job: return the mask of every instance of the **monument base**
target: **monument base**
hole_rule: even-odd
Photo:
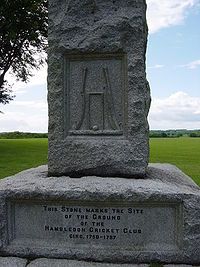
[[[167,164],[150,164],[145,179],[103,178],[93,176],[79,178],[59,177],[47,177],[47,166],[42,166],[22,172],[14,176],[1,180],[0,185],[0,256],[8,255],[29,258],[45,257],[50,258],[60,258],[91,261],[121,263],[147,263],[152,262],[173,263],[200,264],[200,191],[198,186],[187,176],[174,166]]]

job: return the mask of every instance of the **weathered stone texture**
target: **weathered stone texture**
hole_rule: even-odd
[[[0,251],[1,255],[11,255],[25,257],[46,257],[65,258],[75,260],[79,260],[120,263],[133,263],[158,262],[200,265],[200,191],[198,186],[188,177],[176,168],[170,165],[164,164],[150,164],[147,170],[147,175],[145,179],[102,178],[94,176],[77,179],[64,176],[59,178],[53,177],[47,177],[47,166],[43,166],[20,173],[12,177],[1,180],[0,185],[0,215],[1,219],[0,238],[1,242]],[[45,242],[44,235],[35,238],[33,233],[27,234],[24,240],[22,237],[24,235],[20,228],[23,224],[18,224],[12,227],[12,220],[15,211],[9,208],[9,202],[18,203],[23,200],[30,204],[36,201],[40,203],[49,202],[51,206],[64,201],[65,205],[72,202],[80,206],[88,202],[92,206],[97,205],[112,205],[112,202],[119,206],[132,205],[137,202],[142,206],[149,205],[148,213],[156,204],[164,209],[166,204],[171,210],[170,217],[166,216],[166,225],[163,223],[159,226],[157,219],[162,215],[157,209],[158,215],[148,220],[149,230],[148,235],[152,233],[155,236],[159,232],[160,237],[156,239],[150,250],[141,248],[127,249],[127,244],[119,244],[120,250],[112,245],[108,246],[100,246],[91,242],[87,244],[82,244],[76,241],[72,247],[67,243],[58,244],[54,242],[55,238],[50,242]],[[164,229],[169,230],[171,217],[177,227],[172,231],[169,246],[164,239],[160,242],[164,233],[160,235],[160,230]],[[37,223],[41,230],[41,218],[36,215],[32,222],[36,228]],[[24,218],[27,223],[28,228],[30,222],[29,218]],[[59,226],[61,222],[59,215],[57,216]],[[24,209],[30,210],[28,205]],[[16,235],[10,234],[13,230]],[[122,220],[122,228],[125,224]],[[18,213],[19,209],[14,210]],[[175,210],[174,207],[180,207]],[[148,244],[144,243],[144,247]]]
[[[25,267],[27,265],[28,261],[27,259],[18,258],[14,257],[0,257],[0,266],[3,267]]]
[[[77,261],[67,260],[49,259],[37,259],[29,264],[28,267],[68,267],[148,267],[148,264],[137,264],[139,265],[133,264],[117,264],[101,263],[89,262]]]
[[[76,177],[86,175],[130,177],[138,176],[144,176],[148,162],[149,151],[148,146],[148,125],[147,118],[150,102],[150,94],[145,71],[145,57],[147,38],[146,11],[146,4],[144,0],[120,0],[116,1],[106,0],[75,0],[71,1],[59,0],[49,0],[49,43],[48,78],[49,126],[49,175],[68,175]],[[89,116],[89,126],[80,123],[82,102],[86,103],[85,118]],[[85,76],[85,96],[90,99],[83,100],[82,85]],[[74,127],[76,133],[70,132]],[[99,111],[104,109],[104,114]]]

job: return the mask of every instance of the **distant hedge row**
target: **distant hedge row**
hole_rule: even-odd
[[[200,137],[200,130],[168,130],[164,131],[160,130],[154,130],[150,131],[150,138],[169,138],[186,137]]]
[[[164,131],[160,130],[151,130],[150,133],[150,138],[168,138],[187,137],[200,137],[200,130],[168,130]],[[33,138],[48,138],[48,134],[46,133],[31,133],[15,131],[16,132],[10,132],[0,133],[0,139],[14,139]]]
[[[17,139],[34,138],[48,138],[48,134],[46,133],[34,133],[20,132],[16,131],[14,132],[10,132],[0,133],[0,139]]]

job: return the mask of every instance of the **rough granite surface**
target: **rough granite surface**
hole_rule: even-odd
[[[149,154],[148,134],[149,130],[147,119],[150,103],[150,92],[145,71],[145,58],[147,39],[146,8],[145,0],[120,0],[116,1],[108,0],[49,0],[49,41],[48,64],[49,139],[48,171],[50,176],[56,176],[65,175],[73,177],[80,177],[86,175],[94,175],[106,177],[141,177],[145,175]],[[86,117],[90,126],[84,121]],[[79,122],[82,117],[82,126]],[[81,114],[84,109],[85,113]]]
[[[92,262],[78,261],[63,259],[51,259],[39,258],[28,263],[27,259],[18,258],[14,257],[0,257],[0,266],[3,267],[148,267],[152,266],[149,264],[122,264],[102,263]],[[158,267],[160,266],[167,267],[192,267],[192,265],[180,264],[173,264],[165,265],[157,264]],[[196,265],[196,267],[200,267],[198,266]]]
[[[0,257],[0,267],[25,267],[27,265],[28,261],[28,260],[20,258],[12,257]]]
[[[50,259],[37,259],[29,264],[28,267],[148,267],[148,264],[137,264],[139,265],[133,264],[118,264],[100,263],[90,262],[76,261],[68,260],[62,259],[64,260]]]
[[[47,166],[41,166],[37,168],[24,171],[14,176],[6,178],[0,181],[0,255],[4,256],[8,255],[35,258],[41,257],[62,258],[104,262],[123,263],[141,263],[152,262],[177,263],[200,265],[200,191],[198,186],[187,176],[174,166],[167,164],[150,164],[145,179],[104,178],[95,176],[91,177],[86,176],[78,179],[64,176],[59,178],[47,176]],[[95,201],[102,203],[117,202],[129,203],[133,202],[150,203],[154,202],[159,203],[176,203],[181,205],[183,215],[181,244],[179,250],[165,251],[137,251],[125,250],[120,246],[120,254],[118,249],[108,248],[95,249],[95,246],[90,246],[90,249],[84,248],[71,248],[53,247],[50,243],[46,246],[34,243],[30,246],[20,245],[9,239],[7,230],[9,228],[7,216],[8,212],[7,207],[8,200],[17,201],[21,200],[38,201],[79,201],[80,204],[86,201],[93,203]]]

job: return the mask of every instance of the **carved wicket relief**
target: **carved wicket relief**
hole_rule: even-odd
[[[66,58],[65,65],[65,75],[66,79],[65,84],[65,135],[123,135],[125,130],[126,96],[124,55],[118,55],[96,56],[77,56]]]

